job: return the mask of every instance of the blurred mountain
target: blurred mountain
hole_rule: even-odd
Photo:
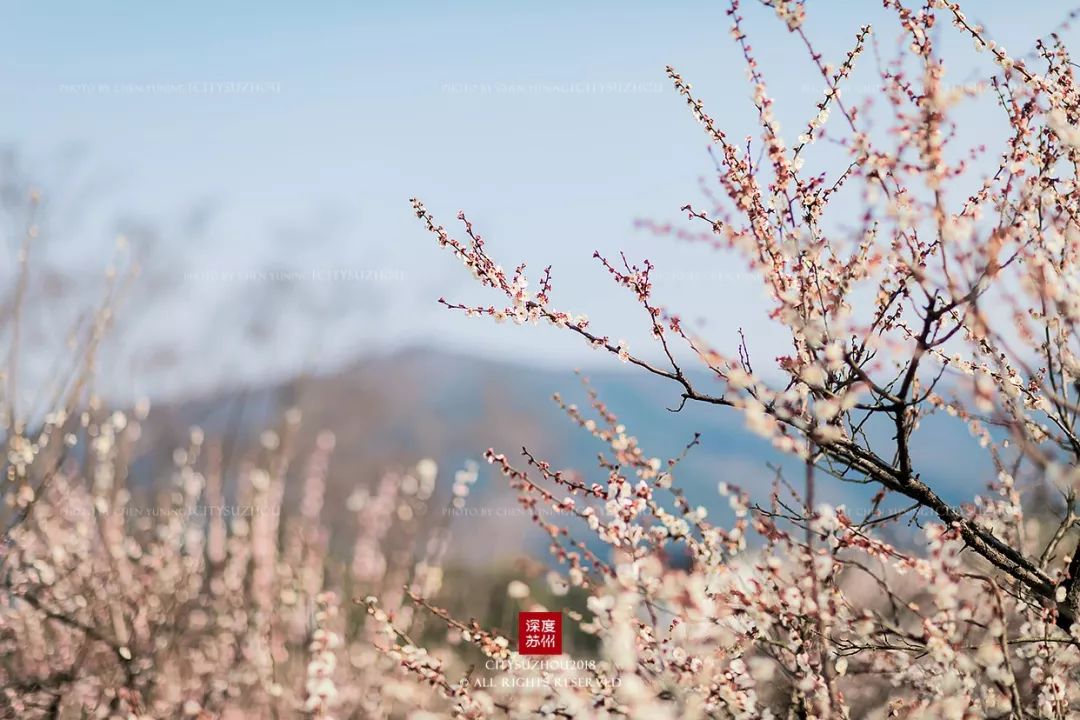
[[[387,355],[372,356],[327,375],[300,377],[274,385],[232,390],[201,399],[155,406],[145,424],[145,446],[163,454],[184,443],[190,426],[199,425],[209,437],[221,437],[226,448],[248,448],[263,430],[278,424],[283,413],[294,405],[302,411],[303,422],[287,498],[297,499],[304,454],[319,430],[330,429],[336,437],[324,512],[344,547],[356,524],[346,506],[347,497],[357,488],[372,485],[385,470],[410,467],[421,458],[431,457],[439,463],[441,492],[447,494],[454,472],[470,460],[482,463],[480,479],[470,497],[467,512],[454,518],[456,548],[479,562],[544,538],[517,509],[503,479],[481,462],[484,451],[493,448],[524,468],[523,447],[557,469],[578,469],[586,482],[606,480],[595,459],[603,446],[571,422],[551,398],[554,393],[588,411],[588,396],[574,371],[557,371],[425,349],[411,349]],[[715,489],[720,481],[745,487],[758,502],[766,502],[778,467],[784,468],[788,480],[800,486],[801,469],[744,428],[737,411],[691,403],[678,412],[679,387],[668,381],[618,364],[607,370],[589,372],[589,383],[649,455],[665,459],[678,455],[698,431],[702,439],[674,474],[690,501],[722,514],[727,508]],[[950,502],[964,502],[983,490],[993,471],[961,423],[931,417],[916,434],[915,459],[925,479],[936,485]],[[823,481],[822,500],[847,503],[854,512],[865,507],[870,493],[863,486]],[[897,511],[908,504],[900,497],[885,503],[884,509]],[[698,377],[698,386],[709,388],[710,377]]]

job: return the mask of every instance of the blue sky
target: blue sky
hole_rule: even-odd
[[[748,86],[722,3],[275,3],[8,3],[0,33],[2,51],[0,141],[16,147],[34,180],[56,197],[55,237],[45,237],[53,256],[80,271],[95,267],[112,245],[119,217],[157,229],[157,243],[137,250],[154,256],[157,273],[129,324],[139,341],[118,355],[119,378],[140,376],[155,348],[172,344],[186,383],[203,384],[275,373],[416,343],[549,364],[597,360],[573,339],[547,329],[521,330],[450,315],[435,299],[493,302],[424,234],[406,200],[416,194],[450,227],[458,209],[467,210],[503,264],[555,265],[556,305],[590,315],[612,337],[642,338],[633,300],[607,283],[591,252],[624,249],[634,258],[649,257],[658,265],[656,289],[664,302],[690,318],[705,317],[716,343],[727,346],[741,324],[768,357],[781,343],[761,320],[761,290],[730,259],[632,229],[634,219],[679,220],[678,207],[701,198],[697,180],[710,170],[705,136],[665,80],[663,67],[672,63],[691,81],[711,112],[738,137],[753,129]],[[747,1],[744,13],[785,129],[793,137],[819,97],[822,82],[801,69],[805,51],[768,12]],[[808,32],[829,60],[842,58],[860,24],[872,22],[889,56],[899,31],[876,2],[811,2]],[[1067,13],[1064,3],[981,2],[968,11],[1011,51],[1026,50]],[[240,281],[235,275],[265,271],[341,273],[338,280]],[[945,48],[956,47],[960,80],[973,56],[971,45],[946,25],[941,31]],[[240,339],[260,325],[262,345]]]

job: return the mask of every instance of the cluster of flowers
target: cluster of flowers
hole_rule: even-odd
[[[394,663],[377,649],[373,624],[347,634],[352,618],[363,617],[362,607],[340,601],[341,592],[378,593],[391,608],[409,592],[431,594],[439,592],[448,535],[437,511],[428,516],[438,468],[428,459],[408,472],[385,475],[370,491],[358,491],[347,503],[356,516],[356,528],[336,528],[357,537],[351,557],[329,552],[330,529],[320,520],[334,438],[321,432],[306,462],[293,461],[301,415],[290,410],[279,429],[263,433],[257,447],[228,456],[227,445],[192,429],[188,445],[174,453],[170,476],[149,485],[131,477],[147,407],[134,414],[104,412],[94,400],[86,412],[58,414],[30,438],[20,429],[7,440],[8,452],[22,464],[9,474],[8,511],[0,562],[0,718],[113,718],[372,717],[391,713]],[[227,495],[232,506],[257,510],[227,514],[198,512],[201,505],[222,505]],[[285,495],[290,480],[300,484],[298,503]],[[145,503],[169,512],[130,512]],[[405,623],[410,606],[396,616]]]
[[[526,467],[518,468],[503,455],[490,452],[487,458],[519,492],[519,500],[550,538],[550,551],[566,571],[548,578],[548,588],[513,580],[506,590],[522,610],[546,611],[574,587],[585,593],[587,612],[565,611],[576,633],[598,637],[600,657],[580,670],[544,666],[534,672],[536,683],[486,684],[477,680],[473,656],[456,646],[470,645],[494,667],[530,667],[500,632],[457,620],[419,595],[410,598],[447,627],[447,645],[419,645],[373,595],[364,601],[381,631],[380,648],[430,693],[415,700],[418,708],[459,717],[712,717],[773,718],[796,712],[813,717],[862,717],[878,711],[892,717],[995,717],[1034,707],[1042,717],[1068,717],[1080,698],[1072,678],[1079,670],[1078,632],[1063,632],[1050,608],[1013,593],[1009,581],[961,554],[965,544],[959,528],[933,522],[924,524],[922,550],[900,547],[880,539],[884,527],[902,518],[877,512],[856,520],[843,508],[820,504],[809,514],[795,489],[778,478],[766,506],[753,505],[746,491],[722,482],[718,492],[729,501],[733,521],[728,529],[711,523],[704,508],[689,505],[673,480],[680,457],[662,462],[647,456],[607,407],[593,395],[594,421],[573,405],[566,412],[605,446],[600,461],[608,482],[588,485],[524,453]],[[1035,532],[1036,524],[1024,520],[1011,483],[996,483],[990,495],[977,501],[980,522]],[[579,517],[578,532],[548,522],[542,508]],[[681,554],[692,558],[688,569],[670,561]],[[751,531],[761,542],[747,546]]]

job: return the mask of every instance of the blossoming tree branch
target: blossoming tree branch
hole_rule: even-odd
[[[550,266],[531,286],[523,264],[507,271],[465,213],[459,239],[415,199],[413,210],[439,242],[501,300],[490,305],[440,301],[452,310],[524,324],[547,322],[624,361],[678,385],[683,401],[741,413],[747,425],[807,468],[796,503],[775,492],[773,508],[754,512],[751,524],[770,546],[784,546],[790,564],[759,563],[747,578],[731,579],[731,554],[745,547],[741,528],[719,531],[684,502],[681,517],[669,516],[653,498],[671,487],[663,464],[648,460],[618,424],[581,424],[612,448],[606,484],[578,485],[525,452],[526,469],[517,469],[504,454],[488,453],[528,504],[576,513],[625,559],[615,568],[594,557],[536,514],[576,585],[615,584],[639,606],[670,609],[673,625],[690,618],[740,627],[729,642],[771,656],[793,680],[813,717],[848,713],[850,692],[839,679],[857,662],[861,672],[900,672],[906,682],[949,693],[909,701],[930,717],[936,702],[960,718],[968,707],[992,715],[1064,717],[1075,698],[1072,676],[1080,633],[1080,553],[1075,498],[1080,482],[1080,337],[1080,193],[1080,100],[1069,53],[1056,34],[1039,41],[1027,57],[1012,56],[953,3],[937,0],[917,9],[887,0],[905,35],[902,55],[879,67],[880,95],[887,105],[888,133],[873,133],[870,120],[881,109],[847,102],[841,90],[873,37],[865,26],[838,64],[827,63],[804,30],[804,4],[768,1],[825,87],[793,147],[783,137],[737,1],[727,11],[751,84],[761,134],[744,145],[726,133],[675,67],[666,73],[716,149],[718,189],[707,205],[682,208],[701,233],[677,232],[739,257],[768,291],[771,319],[786,328],[792,350],[767,368],[755,362],[745,340],[725,349],[694,333],[653,293],[651,261],[595,256],[605,272],[643,308],[656,348],[631,349],[556,302]],[[987,498],[955,508],[925,478],[911,451],[923,420],[941,414],[965,425],[998,471]],[[646,626],[635,633],[637,660],[675,674],[698,689],[709,712],[736,705],[751,718],[753,702],[738,678],[717,685],[718,666],[700,676],[702,662],[730,663],[740,652],[705,642],[672,664],[671,637],[660,639]],[[954,110],[959,104],[989,95],[1010,128],[994,147],[967,147]],[[950,85],[937,24],[945,21],[991,62],[985,81]],[[862,518],[814,503],[815,485],[823,476],[877,487],[872,510]],[[883,525],[930,514],[924,556],[914,556],[875,539]],[[649,560],[667,543],[684,543],[694,556],[693,578],[680,579],[681,599]],[[1058,493],[1057,522],[1045,532],[1025,524],[1022,495],[1037,486]],[[858,607],[845,588],[858,573],[870,577],[893,608],[880,615]],[[914,572],[931,600],[915,603],[904,591],[896,575]],[[880,507],[890,495],[908,499],[910,509],[887,516]],[[816,152],[840,168],[834,172],[808,170]],[[962,663],[970,641],[979,648],[975,660]]]

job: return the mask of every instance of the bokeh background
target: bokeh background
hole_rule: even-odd
[[[559,466],[589,471],[598,448],[563,419],[550,394],[583,397],[573,370],[581,368],[652,455],[672,456],[699,430],[703,440],[680,472],[692,500],[713,508],[717,481],[741,484],[764,497],[779,459],[742,430],[737,418],[698,407],[672,414],[678,393],[588,349],[568,333],[472,320],[439,306],[438,297],[481,304],[494,301],[418,224],[407,200],[416,195],[450,228],[465,209],[503,265],[554,266],[554,302],[650,357],[646,325],[632,298],[609,282],[593,251],[653,260],[656,298],[694,324],[720,348],[734,349],[740,327],[762,366],[785,349],[780,332],[767,321],[762,288],[733,257],[642,229],[638,221],[689,227],[678,208],[703,199],[712,164],[705,136],[665,78],[664,65],[676,66],[733,138],[750,133],[755,123],[742,56],[729,35],[725,3],[599,3],[184,3],[6,4],[0,37],[5,62],[0,73],[0,197],[7,256],[14,258],[28,222],[41,226],[31,257],[31,296],[19,389],[24,407],[39,407],[72,324],[98,299],[109,266],[141,270],[120,306],[94,389],[111,405],[153,402],[142,472],[146,483],[193,423],[238,443],[254,438],[287,407],[299,405],[311,434],[329,427],[339,438],[328,492],[344,538],[353,533],[346,500],[386,470],[432,456],[448,473],[492,447],[513,455],[524,445]],[[793,140],[825,88],[805,67],[805,50],[766,9],[747,3],[745,14],[783,126]],[[877,66],[893,57],[900,33],[876,3],[813,2],[806,29],[827,59],[840,61],[863,23],[875,26],[875,40],[844,92],[853,102],[875,93]],[[495,568],[536,540],[497,479],[483,475],[471,503],[495,513],[455,519],[455,551],[464,561]],[[929,428],[919,435],[920,463],[957,503],[971,497],[989,478],[964,430]],[[968,9],[1008,50],[1021,55],[1065,17],[1070,7],[1058,2],[1017,3],[994,0]],[[981,79],[975,52],[944,28],[942,43],[953,59],[951,83]],[[961,109],[972,144],[993,140],[1001,122],[977,100]],[[13,286],[18,263],[0,263],[0,284]],[[33,220],[27,199],[33,188],[43,198]],[[860,503],[851,489],[833,488],[838,499]]]

